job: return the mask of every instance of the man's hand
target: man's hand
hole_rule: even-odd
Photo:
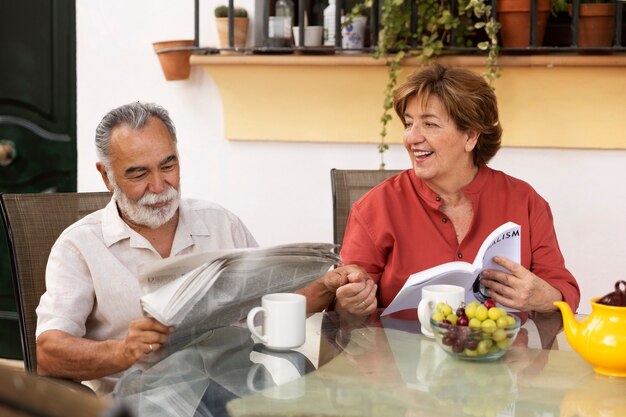
[[[82,381],[100,378],[124,371],[136,362],[154,351],[158,350],[167,340],[169,335],[174,330],[150,318],[141,318],[130,323],[126,339],[113,339],[97,341],[75,336],[60,330],[49,330],[42,333],[37,340],[38,374],[68,378]]]
[[[167,340],[169,335],[174,329],[164,325],[153,318],[145,317],[131,322],[128,329],[128,335],[123,342],[122,347],[123,355],[129,366],[146,356],[158,350]]]
[[[370,278],[362,268],[357,265],[350,264],[352,265],[343,265],[329,271],[322,277],[325,286],[328,291],[335,294],[338,289],[344,285],[348,284],[350,281],[349,276],[352,274],[360,274],[364,277]]]
[[[552,302],[562,300],[562,294],[558,290],[536,275],[521,265],[506,258],[497,256],[492,260],[496,263],[512,272],[505,272],[494,270],[486,270],[481,273],[481,284],[488,289],[487,294],[496,302],[501,304],[506,307],[517,309],[521,311],[529,311],[546,312],[556,310]]]
[[[358,270],[352,271],[347,274],[347,282],[336,290],[335,310],[339,312],[346,312],[353,315],[364,316],[371,314],[377,307],[377,297],[376,299],[377,286],[368,274],[357,266]]]
[[[304,295],[307,299],[307,313],[319,312],[329,307],[335,298],[337,290],[343,286],[350,283],[350,275],[355,274],[352,279],[358,279],[355,277],[365,277],[369,278],[366,272],[360,267],[356,265],[343,265],[329,271],[321,277],[307,286],[295,292]]]

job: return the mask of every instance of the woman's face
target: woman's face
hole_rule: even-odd
[[[431,95],[427,102],[422,101],[421,97],[414,96],[408,100],[404,116],[405,122],[403,141],[411,159],[413,168],[417,177],[427,181],[440,182],[447,178],[460,176],[475,169],[472,158],[472,152],[477,142],[478,134],[472,131],[461,132],[445,110],[439,98]]]

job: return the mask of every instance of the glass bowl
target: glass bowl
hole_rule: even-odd
[[[431,319],[430,324],[437,343],[446,353],[455,358],[472,361],[489,361],[496,360],[503,356],[511,346],[519,331],[520,327],[520,318],[515,315],[510,315],[515,319],[515,323],[505,326],[499,326],[487,328],[482,328],[452,325],[447,323],[436,322]]]

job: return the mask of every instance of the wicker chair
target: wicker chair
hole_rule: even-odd
[[[341,245],[343,240],[345,230],[351,206],[369,190],[384,180],[401,172],[400,170],[345,170],[331,169],[331,177],[333,208],[333,220],[334,242],[336,244]]]
[[[17,309],[25,368],[29,373],[36,373],[37,367],[35,334],[37,319],[35,310],[45,289],[45,269],[51,248],[58,237],[65,228],[86,215],[105,206],[111,200],[111,194],[107,192],[96,192],[92,193],[53,193],[31,194],[0,194],[0,206],[8,243],[11,262],[13,285]]]

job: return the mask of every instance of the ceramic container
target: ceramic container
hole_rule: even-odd
[[[568,304],[562,301],[553,303],[561,310],[563,318],[563,325],[567,339],[572,348],[591,364],[596,373],[612,376],[626,377],[626,307],[611,306],[598,303],[599,298],[593,298],[591,302],[592,310],[590,315],[580,323],[576,320]]]

